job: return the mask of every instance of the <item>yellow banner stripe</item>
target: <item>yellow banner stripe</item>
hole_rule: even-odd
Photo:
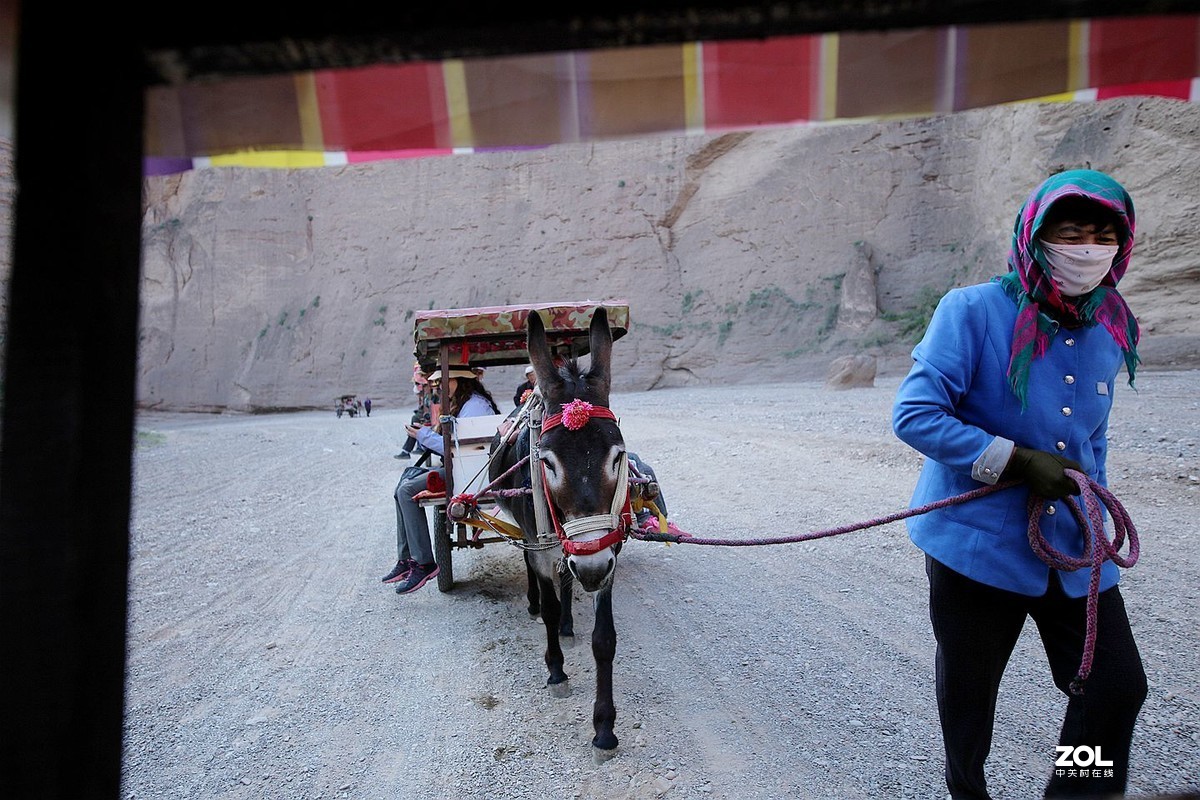
[[[473,147],[475,142],[471,118],[464,62],[458,59],[443,61],[442,68],[450,126],[452,146],[456,148]]]
[[[326,166],[325,152],[290,150],[288,151],[250,151],[213,156],[209,159],[211,166],[238,166],[258,168],[304,168]]]
[[[838,67],[839,47],[839,37],[837,33],[823,34],[820,40],[820,73],[822,77],[820,89],[820,120],[834,120],[837,116]]]
[[[324,150],[323,130],[321,124],[318,99],[314,73],[310,72],[297,73],[294,78],[301,132],[302,146],[308,150]]]
[[[705,112],[703,86],[702,43],[687,43],[682,46],[682,73],[684,88],[685,120],[686,127],[689,132],[704,132]]]

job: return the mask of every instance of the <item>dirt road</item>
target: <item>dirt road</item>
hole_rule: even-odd
[[[403,463],[394,459],[410,409],[376,409],[369,418],[335,418],[334,410],[273,416],[143,415],[138,420],[132,550],[124,798],[760,798],[939,798],[945,795],[922,558],[898,523],[807,543],[738,548],[628,542],[621,556],[614,595],[619,644],[614,673],[619,754],[600,767],[591,762],[591,605],[577,597],[577,644],[566,651],[573,696],[555,700],[546,692],[541,625],[526,613],[520,552],[504,544],[455,552],[456,590],[441,594],[434,584],[402,597],[378,581],[395,559],[392,491]],[[816,383],[658,391],[613,397],[628,445],[655,466],[678,527],[701,537],[752,538],[817,530],[876,518],[906,508],[921,458],[891,435],[889,413],[898,378],[880,378],[875,388],[833,392]],[[1200,698],[1196,646],[1200,608],[1200,371],[1143,373],[1137,393],[1120,384],[1111,423],[1110,484],[1142,535],[1142,561],[1125,575],[1123,589],[1150,678],[1150,694],[1136,730],[1131,795],[1200,788]],[[1063,707],[1031,624],[1022,637],[1003,684],[989,778],[996,798],[1036,798],[1051,767]]]

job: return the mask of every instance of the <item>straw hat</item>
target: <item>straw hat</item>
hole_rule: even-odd
[[[449,370],[449,378],[477,378],[478,374],[472,369],[455,367]],[[427,380],[432,383],[439,382],[443,374],[439,368],[435,368],[427,377]]]

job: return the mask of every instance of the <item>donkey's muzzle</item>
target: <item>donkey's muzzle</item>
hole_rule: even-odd
[[[610,548],[596,553],[588,555],[571,556],[567,557],[567,567],[583,589],[588,592],[594,592],[600,590],[611,581],[615,569],[616,559]]]

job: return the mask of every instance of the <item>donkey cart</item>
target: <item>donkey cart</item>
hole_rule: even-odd
[[[561,637],[574,637],[571,598],[575,584],[590,596],[594,619],[591,641],[596,691],[593,706],[593,758],[599,763],[611,757],[618,747],[612,686],[616,639],[612,597],[618,554],[641,514],[654,514],[661,532],[670,533],[652,470],[642,471],[626,448],[618,417],[610,407],[612,343],[628,331],[629,315],[626,305],[586,302],[429,312],[417,315],[415,336],[417,360],[448,379],[452,369],[528,363],[536,376],[536,385],[511,413],[491,418],[439,416],[445,457],[445,491],[429,493],[427,511],[435,514],[434,554],[439,568],[438,586],[444,592],[453,586],[450,555],[453,548],[506,540],[523,551],[528,581],[529,613],[541,616],[546,638],[547,689],[557,698],[570,694]],[[589,354],[586,368],[578,359]],[[484,539],[482,530],[498,534]]]
[[[417,311],[414,323],[414,354],[424,373],[440,372],[444,379],[452,368],[483,368],[530,364],[525,328],[530,314],[537,314],[545,324],[547,342],[555,359],[570,360],[590,353],[589,327],[597,309],[604,308],[614,341],[628,332],[628,305],[586,301]],[[432,416],[440,421],[443,440],[444,487],[433,477],[427,490],[415,497],[430,516],[434,555],[439,571],[436,582],[440,591],[447,592],[454,588],[453,550],[522,539],[516,524],[502,511],[491,493],[484,493],[469,520],[447,508],[460,496],[477,495],[490,484],[488,470],[491,446],[501,425],[517,412],[459,419],[443,415],[435,404]]]

